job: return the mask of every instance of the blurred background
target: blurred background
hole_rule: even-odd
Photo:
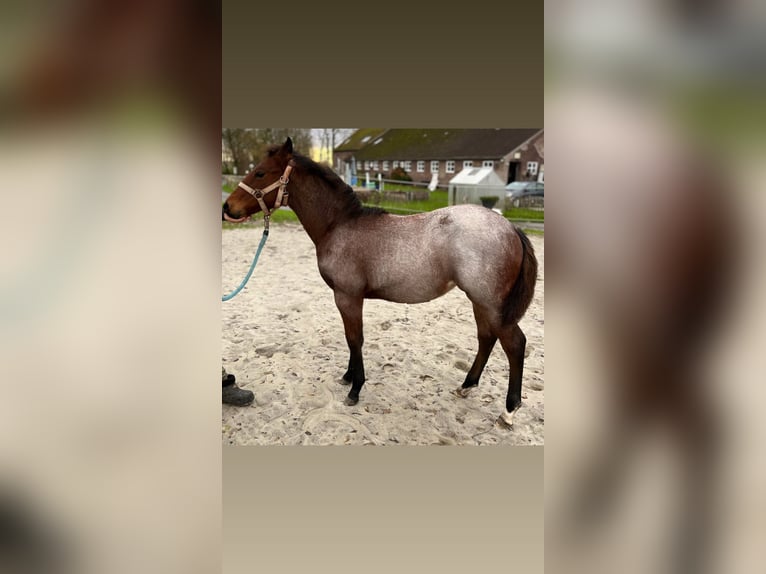
[[[0,320],[0,572],[34,572],[214,572],[220,570],[220,406],[217,382],[220,365],[220,255],[217,189],[219,185],[221,10],[218,2],[68,0],[53,2],[4,2],[0,12],[0,156],[2,260]]]
[[[616,1],[546,1],[546,129],[548,137],[548,179],[546,330],[547,371],[546,482],[546,572],[756,572],[765,568],[761,545],[766,533],[766,466],[760,453],[765,423],[757,408],[764,396],[761,330],[766,313],[764,261],[764,119],[764,5],[757,2]]]

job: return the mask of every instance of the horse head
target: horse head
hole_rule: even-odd
[[[271,211],[282,194],[275,191],[282,181],[286,181],[289,172],[288,167],[293,154],[293,144],[289,136],[283,145],[270,147],[261,161],[249,172],[223,205],[223,220],[237,223],[243,221],[259,211]]]

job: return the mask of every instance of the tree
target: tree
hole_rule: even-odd
[[[259,157],[265,152],[265,148],[272,145],[281,145],[288,137],[292,138],[294,150],[298,153],[304,155],[310,155],[312,143],[311,130],[306,128],[261,128],[253,130],[257,147],[254,157]]]
[[[249,130],[241,128],[224,128],[222,131],[222,137],[224,148],[231,157],[233,166],[236,167],[237,173],[242,174],[248,172],[248,165],[251,161],[252,135]]]
[[[343,128],[323,128],[318,130],[318,136],[321,149],[322,148],[328,150],[327,158],[327,162],[331,163],[335,146],[341,142],[352,133],[355,129]]]
[[[225,128],[221,131],[224,148],[231,156],[233,165],[237,167],[237,173],[243,175],[250,171],[250,165],[257,162],[263,155],[268,147],[274,145],[281,145],[289,136],[292,140],[295,152],[309,156],[312,142],[310,129],[298,128]]]

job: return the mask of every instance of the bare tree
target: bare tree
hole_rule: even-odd
[[[328,156],[328,163],[332,163],[332,157],[335,146],[341,142],[352,133],[355,129],[345,128],[322,128],[320,136],[320,145],[329,151]]]
[[[251,169],[250,165],[263,155],[269,146],[283,143],[288,136],[292,139],[295,150],[299,153],[309,155],[312,143],[311,130],[302,128],[223,128],[222,133],[222,139],[225,150],[231,155],[232,163],[237,169],[237,173],[244,174]]]
[[[252,135],[249,130],[241,128],[223,128],[222,135],[223,145],[230,155],[232,159],[233,166],[235,166],[238,174],[243,174],[247,172],[249,162],[251,161],[251,152],[253,141]]]
[[[311,130],[307,128],[267,128],[258,131],[262,132],[261,139],[266,146],[282,144],[289,137],[292,139],[294,148],[297,153],[309,156],[312,146],[312,141]]]

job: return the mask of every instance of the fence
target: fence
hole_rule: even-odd
[[[374,189],[354,188],[356,194],[362,202],[377,204],[382,201],[389,202],[427,201],[431,193],[427,190],[407,190],[403,191],[397,190],[389,190],[379,191]]]
[[[350,183],[345,177],[341,175],[341,179],[356,189],[360,188],[365,189],[372,189],[382,191],[394,189],[398,186],[419,187],[426,191],[429,187],[431,183],[423,182],[387,179],[370,176],[368,183],[364,176],[358,177],[352,177]],[[435,189],[447,190],[448,184],[438,184]]]
[[[366,185],[365,178],[357,178],[355,183],[346,182],[356,189],[366,189],[382,191],[383,190],[396,190],[397,186],[415,187],[422,188],[426,193],[429,183],[384,179],[370,178],[369,185]],[[232,186],[236,186],[245,177],[242,175],[222,174],[222,185],[228,184]],[[446,190],[448,186],[445,184],[438,184],[437,189]],[[341,179],[346,180],[341,175]]]

